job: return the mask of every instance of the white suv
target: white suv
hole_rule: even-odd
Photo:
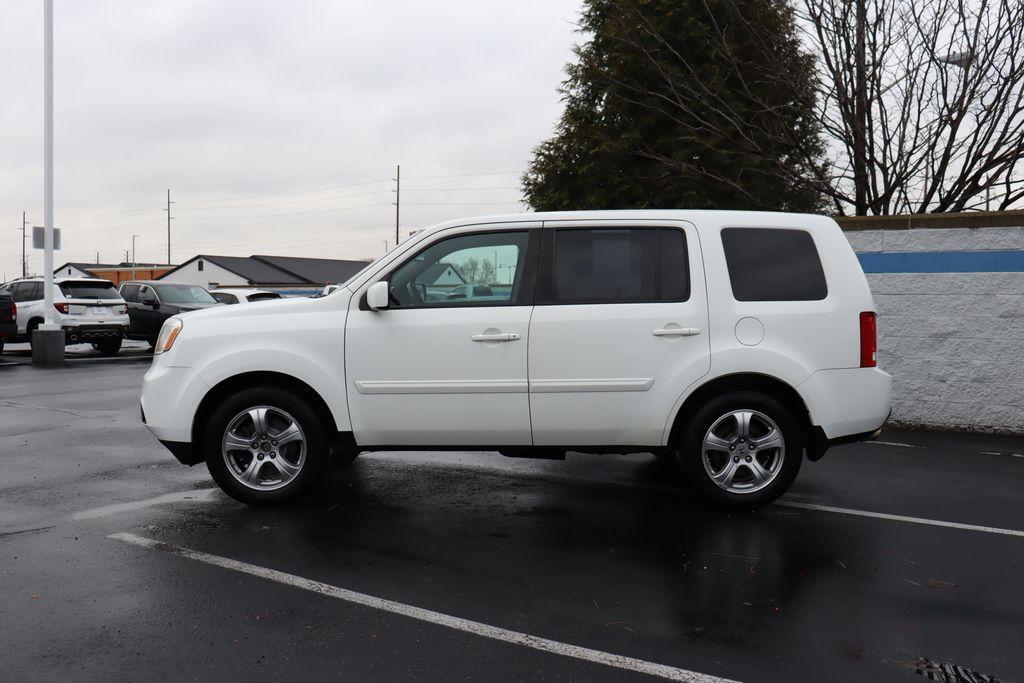
[[[93,278],[54,278],[54,322],[64,330],[66,344],[90,343],[104,355],[112,355],[118,352],[127,333],[129,322],[126,304],[111,281]],[[32,342],[32,331],[45,321],[43,277],[32,277],[13,281],[0,286],[0,294],[11,294],[17,307],[18,336],[8,341]]]
[[[360,451],[392,449],[493,449],[512,456],[558,457],[566,452],[650,452],[678,463],[702,494],[719,503],[749,506],[769,503],[790,487],[803,459],[818,460],[830,445],[871,437],[890,413],[891,377],[875,366],[876,309],[860,264],[836,223],[825,216],[676,210],[529,214],[445,223],[423,231],[353,277],[333,296],[198,311],[165,322],[142,392],[143,421],[183,464],[206,463],[212,476],[229,495],[251,504],[295,497],[317,481],[330,456],[347,461]],[[430,298],[441,264],[453,267],[465,282],[489,285],[488,298]]]

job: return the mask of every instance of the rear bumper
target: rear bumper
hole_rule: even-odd
[[[872,441],[878,438],[882,431],[881,427],[871,431],[830,439],[826,437],[823,429],[819,426],[814,426],[811,437],[811,441],[807,447],[807,455],[809,460],[814,461],[821,459],[828,450],[835,446],[867,441]]]
[[[90,325],[70,325],[64,324],[62,328],[65,334],[66,343],[79,343],[96,342],[113,339],[124,339],[127,335],[127,326],[110,324]]]
[[[883,426],[891,412],[892,377],[878,368],[818,370],[796,388],[804,398],[811,414],[812,424],[820,427],[828,441],[870,434]]]

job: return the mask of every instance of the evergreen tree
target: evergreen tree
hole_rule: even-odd
[[[820,125],[816,116],[814,59],[802,50],[790,5],[782,0],[587,0],[580,27],[589,39],[575,49],[576,61],[566,66],[567,78],[560,89],[566,107],[553,137],[538,146],[522,184],[527,201],[537,210],[636,208],[715,208],[814,211],[822,207],[818,184],[822,178]]]

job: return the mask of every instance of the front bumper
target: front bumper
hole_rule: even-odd
[[[181,464],[192,466],[201,463],[204,459],[200,451],[193,443],[187,442],[180,442],[160,440],[160,443],[168,449]]]
[[[146,426],[160,442],[191,443],[193,439],[192,430],[193,422],[196,411],[202,399],[209,390],[208,386],[192,368],[167,366],[161,364],[161,356],[157,356],[143,379],[141,401],[141,408]]]

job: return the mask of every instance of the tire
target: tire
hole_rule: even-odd
[[[26,329],[28,338],[28,342],[31,349],[34,345],[34,336],[33,332],[37,329],[40,324],[38,320],[30,321]]]
[[[753,508],[769,504],[788,490],[799,470],[807,437],[805,428],[789,408],[773,397],[754,391],[736,391],[714,398],[698,409],[684,430],[677,451],[678,463],[702,497],[714,504],[727,507]],[[780,434],[781,440],[771,440],[771,427]],[[740,426],[744,418],[748,426],[745,435]],[[765,442],[760,448],[756,448],[758,441]]]
[[[275,387],[256,387],[243,390],[229,397],[215,409],[204,430],[202,445],[208,469],[215,482],[232,498],[250,505],[275,504],[296,500],[319,481],[329,458],[329,442],[323,419],[318,416],[307,400],[289,391]],[[281,445],[274,437],[291,431],[289,423],[298,428],[297,439]],[[257,429],[257,418],[263,421],[264,429]],[[228,440],[239,448],[224,448]]]
[[[93,348],[97,350],[104,356],[112,356],[118,353],[122,345],[122,341],[119,337],[114,339],[104,340],[100,342],[96,342],[92,344]]]

